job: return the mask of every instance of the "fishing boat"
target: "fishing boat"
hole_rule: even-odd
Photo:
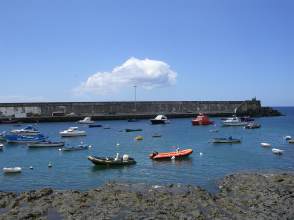
[[[115,157],[102,157],[92,156],[88,156],[88,160],[90,160],[93,164],[98,165],[115,166],[120,166],[131,165],[136,164],[136,163],[135,159],[130,157],[126,154],[122,156],[124,157],[118,157],[118,155]]]
[[[59,151],[69,152],[72,151],[76,151],[87,150],[91,148],[93,146],[89,145],[85,145],[81,144],[81,145],[76,146],[78,147],[64,147],[59,149]]]
[[[241,143],[241,140],[239,139],[235,139],[231,137],[227,138],[214,138],[212,141],[212,143],[217,144],[229,144],[227,143],[232,144],[237,143]]]
[[[224,126],[245,126],[249,123],[247,122],[243,122],[239,119],[241,118],[235,117],[231,117],[233,118],[229,118],[225,120],[222,122]]]
[[[5,138],[8,143],[35,143],[43,141],[47,140],[46,139],[46,137],[44,135],[40,134],[32,136],[17,135],[13,134],[11,135],[6,135]]]
[[[263,147],[271,147],[272,145],[268,143],[261,143],[260,145]]]
[[[294,139],[290,139],[292,140],[288,140],[289,145],[290,144],[294,144]]]
[[[31,143],[27,145],[27,146],[31,148],[49,147],[63,147],[65,143],[66,142],[57,142],[45,141],[41,141],[43,142]]]
[[[161,152],[163,153],[156,152],[156,151],[149,155],[150,159],[156,160],[173,159],[185,158],[186,157],[193,153],[193,150],[191,149],[187,149],[181,150],[177,149],[176,151],[170,152]]]
[[[154,119],[150,119],[151,123],[154,124],[164,124],[168,122],[168,120],[166,116],[162,115],[157,115]]]
[[[248,129],[257,129],[261,127],[261,125],[254,122],[252,122],[248,124],[243,128]]]
[[[88,127],[91,128],[102,127],[102,125],[98,124],[89,124]]]
[[[60,135],[63,137],[71,137],[82,136],[86,136],[86,132],[81,130],[78,130],[78,127],[71,127],[66,130],[60,132]]]
[[[192,125],[209,125],[213,124],[213,121],[210,120],[207,115],[203,115],[205,114],[200,113],[196,118],[192,119]]]
[[[273,148],[272,151],[274,154],[278,154],[279,155],[283,154],[284,150],[279,149],[275,148]]]
[[[144,139],[143,136],[136,136],[135,139],[136,141],[140,141]]]
[[[142,129],[125,129],[125,132],[135,132],[142,131]]]
[[[10,133],[15,134],[21,135],[32,136],[40,134],[40,131],[39,131],[35,128],[32,126],[26,126],[25,128],[19,129],[15,129],[10,131]]]
[[[94,124],[95,122],[96,121],[92,121],[91,118],[92,117],[86,117],[83,119],[78,121],[78,123],[83,124]]]
[[[7,174],[12,173],[19,173],[23,170],[22,169],[21,167],[4,167],[3,170],[3,172]]]

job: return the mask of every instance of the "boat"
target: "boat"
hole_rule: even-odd
[[[84,131],[78,130],[78,127],[71,127],[66,130],[60,132],[60,135],[63,137],[71,137],[82,136],[86,136],[86,132]]]
[[[233,118],[229,118],[225,120],[222,122],[224,126],[245,126],[249,123],[247,122],[242,122],[240,118],[236,117],[231,117]]]
[[[129,122],[137,122],[138,120],[139,119],[132,118],[127,120]]]
[[[4,145],[2,144],[0,144],[0,151],[2,151],[4,147]]]
[[[163,136],[159,134],[158,134],[153,134],[152,137],[155,138],[159,138]]]
[[[261,127],[261,125],[254,122],[252,122],[248,124],[243,128],[248,129],[257,129]]]
[[[151,123],[154,124],[164,124],[168,122],[168,120],[166,116],[162,115],[157,115],[154,119],[150,119]]]
[[[23,135],[31,136],[40,134],[40,131],[39,131],[35,128],[32,126],[27,126],[21,129],[15,129],[10,131],[10,133],[14,134]]]
[[[142,129],[125,129],[126,132],[135,132],[142,131]]]
[[[156,152],[156,151],[149,155],[150,159],[157,160],[171,159],[171,158],[175,159],[184,158],[188,156],[193,153],[193,150],[191,149],[187,149],[181,150],[177,149],[176,151],[170,152],[161,152],[163,153]]]
[[[115,166],[120,166],[131,165],[136,164],[136,162],[134,158],[130,157],[126,154],[122,156],[124,157],[118,157],[118,155],[115,157],[102,157],[92,156],[88,156],[88,160],[90,160],[93,164],[98,165]]]
[[[279,155],[283,154],[284,150],[279,149],[275,148],[273,148],[272,151],[274,154],[278,154]]]
[[[143,136],[136,136],[135,139],[136,141],[140,141],[144,139]]]
[[[213,121],[210,120],[207,115],[203,115],[205,114],[200,113],[196,118],[192,119],[192,125],[209,125],[213,124]]]
[[[96,121],[92,121],[91,118],[92,117],[86,117],[82,120],[79,120],[78,123],[83,124],[94,124],[95,122]]]
[[[260,145],[263,147],[271,147],[271,144],[267,143],[261,143]]]
[[[4,131],[5,132],[1,132],[0,135],[0,142],[5,142],[6,140],[5,135],[6,137],[6,132]]]
[[[219,132],[219,129],[213,129],[209,130],[209,132],[215,133]]]
[[[284,139],[288,141],[292,139],[292,137],[290,136],[285,136]]]
[[[232,144],[237,143],[241,143],[241,140],[239,139],[235,139],[231,137],[227,138],[214,138],[212,141],[212,143],[217,144],[221,144],[223,143],[228,144],[226,143]]]
[[[1,120],[0,123],[5,124],[13,124],[18,122],[18,120],[14,119],[10,119],[12,118],[5,120]]]
[[[22,169],[21,167],[4,167],[3,170],[3,172],[7,174],[12,173],[19,173],[23,170]]]
[[[5,138],[8,143],[35,143],[43,141],[47,140],[46,139],[46,137],[44,135],[40,134],[32,136],[17,135],[13,134],[11,135],[6,135]]]
[[[290,144],[294,144],[294,139],[290,139],[292,140],[288,140],[289,145]]]
[[[98,124],[89,124],[88,126],[89,128],[102,127],[102,125]]]
[[[86,145],[80,144],[82,145],[78,145],[77,147],[64,147],[59,149],[59,151],[70,152],[70,151],[74,151],[87,150],[93,146],[89,145]]]
[[[65,143],[66,142],[57,142],[45,141],[41,141],[43,142],[31,143],[27,145],[27,146],[31,148],[47,147],[63,147]]]

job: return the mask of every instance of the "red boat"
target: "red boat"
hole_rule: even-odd
[[[197,118],[192,119],[192,125],[209,125],[213,124],[213,121],[212,121],[208,118],[209,117],[201,113],[197,116]]]
[[[149,155],[150,159],[156,160],[165,159],[170,159],[175,158],[173,159],[186,157],[193,153],[193,150],[191,149],[186,149],[184,150],[179,150],[172,152],[166,152],[162,153],[154,152],[153,153]]]

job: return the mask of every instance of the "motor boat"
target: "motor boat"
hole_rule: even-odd
[[[156,152],[156,151],[149,155],[150,159],[156,160],[173,159],[185,158],[186,157],[193,153],[193,150],[191,149],[187,149],[181,150],[177,149],[176,151],[170,152],[161,152],[163,153]]]
[[[96,121],[92,121],[91,118],[92,117],[86,117],[82,120],[79,120],[78,123],[83,124],[94,124],[95,122]]]
[[[272,151],[274,154],[278,154],[279,155],[283,154],[284,150],[279,149],[275,148],[273,148]]]
[[[263,147],[271,147],[271,144],[267,143],[261,143],[260,145]]]
[[[39,131],[35,128],[32,126],[27,126],[27,127],[20,129],[15,129],[10,131],[10,133],[14,134],[23,135],[32,136],[40,134],[40,131]]]
[[[92,156],[88,156],[88,160],[90,160],[93,164],[98,165],[115,166],[120,166],[131,165],[136,164],[136,163],[135,159],[126,154],[123,155],[123,157],[119,157],[117,153],[117,156],[115,157],[102,157]]]
[[[157,115],[154,119],[150,119],[151,123],[154,124],[164,124],[168,122],[168,120],[166,116],[164,115]]]
[[[196,118],[192,119],[192,125],[209,125],[213,124],[213,121],[212,121],[208,118],[209,117],[203,114],[201,112]]]
[[[248,129],[257,129],[261,127],[261,125],[254,122],[251,122],[249,123],[243,128]]]
[[[27,145],[29,148],[33,148],[48,147],[63,147],[65,143],[63,142],[57,142],[45,141],[41,141],[43,142],[31,143]]]
[[[46,137],[44,135],[40,134],[32,136],[17,135],[13,134],[11,135],[6,135],[5,138],[8,143],[35,143],[43,141],[47,140],[46,139]]]
[[[71,137],[82,136],[86,136],[86,131],[78,130],[78,127],[71,127],[66,130],[60,132],[60,135],[63,137]]]
[[[236,117],[231,117],[233,118],[229,118],[225,120],[222,122],[224,126],[245,126],[249,123],[247,122],[242,122],[240,118]]]
[[[23,170],[22,169],[21,167],[4,167],[3,170],[3,172],[7,174],[12,173],[19,173]]]
[[[212,143],[217,144],[228,144],[241,143],[241,140],[240,139],[236,139],[231,137],[227,138],[214,138],[212,141]]]
[[[69,152],[72,151],[76,151],[87,150],[93,147],[91,145],[87,145],[81,144],[76,147],[64,147],[59,149],[59,151]]]

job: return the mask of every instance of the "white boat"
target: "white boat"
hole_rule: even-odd
[[[284,150],[279,149],[275,148],[273,148],[272,151],[274,154],[279,154],[279,155],[283,154]]]
[[[152,124],[164,124],[168,122],[168,120],[166,116],[164,115],[157,115],[155,118],[150,120]]]
[[[92,118],[90,117],[86,117],[82,120],[79,120],[78,123],[83,124],[91,124],[96,123],[90,119]]]
[[[0,150],[3,150],[4,145],[0,143]]]
[[[20,167],[4,167],[3,170],[4,173],[20,173],[22,170],[22,168]]]
[[[86,136],[86,132],[81,130],[78,130],[78,127],[71,127],[68,129],[60,132],[60,135],[63,137],[71,137],[82,136]]]
[[[241,121],[241,119],[237,117],[231,117],[233,118],[229,118],[223,121],[223,125],[226,126],[245,126],[249,123],[247,122]]]
[[[267,143],[261,143],[260,145],[263,147],[271,147],[271,144]]]
[[[40,133],[40,131],[39,131],[35,128],[32,126],[27,126],[27,127],[20,129],[15,129],[10,131],[11,133],[19,135],[23,135],[30,136],[39,135]]]

